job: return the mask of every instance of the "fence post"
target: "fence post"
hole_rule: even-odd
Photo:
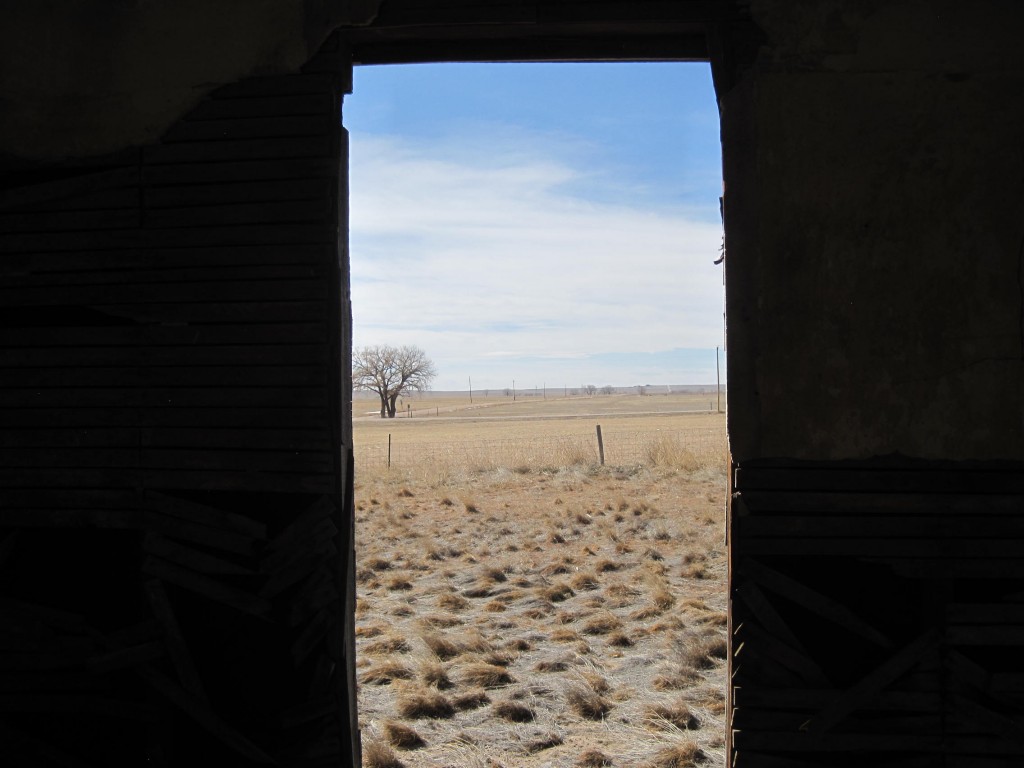
[[[390,469],[391,463],[391,432],[388,435],[388,443],[387,464],[387,468]]]
[[[605,462],[604,448],[601,427],[599,424],[596,427],[596,432],[598,444],[599,451],[600,463],[603,466]]]

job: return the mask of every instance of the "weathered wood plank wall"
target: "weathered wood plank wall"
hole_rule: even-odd
[[[733,634],[732,741],[737,766],[1009,766],[1024,761],[1020,715],[1024,701],[1024,661],[1018,651],[1024,627],[1024,474],[1018,468],[941,466],[930,463],[886,468],[877,462],[810,466],[753,466],[737,470],[731,522],[731,617]]]
[[[167,132],[161,142],[88,164],[8,173],[0,191],[0,719],[6,754],[27,764],[114,765],[213,764],[339,765],[350,761],[356,739],[351,666],[352,565],[350,428],[344,421],[350,334],[345,248],[338,241],[345,224],[345,141],[339,110],[351,76],[348,53],[332,38],[300,74],[257,78],[222,87]]]

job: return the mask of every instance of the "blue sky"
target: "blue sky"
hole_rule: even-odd
[[[718,118],[708,64],[458,64],[366,67],[356,69],[353,94],[345,98],[344,122],[350,132],[350,216],[354,345],[414,344],[424,348],[439,370],[434,390],[473,389],[548,386],[714,383],[716,346],[723,344],[722,268],[713,264],[721,242],[721,167]]]

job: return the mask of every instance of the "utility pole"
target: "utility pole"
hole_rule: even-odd
[[[469,396],[470,402],[472,405],[473,400],[472,393],[472,388],[471,375],[469,378]]]
[[[513,399],[515,402],[516,398],[515,380],[513,378],[513,383],[512,381],[513,387],[512,386],[513,393]]]

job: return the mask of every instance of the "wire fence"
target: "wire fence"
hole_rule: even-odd
[[[719,427],[666,430],[628,431],[602,430],[601,439],[603,446],[599,445],[597,433],[548,437],[470,440],[455,442],[402,442],[388,434],[386,442],[355,445],[356,466],[367,468],[460,467],[467,469],[531,469],[596,464],[600,463],[602,446],[605,464],[615,466],[647,465],[692,468],[724,462],[727,450],[725,425]]]

